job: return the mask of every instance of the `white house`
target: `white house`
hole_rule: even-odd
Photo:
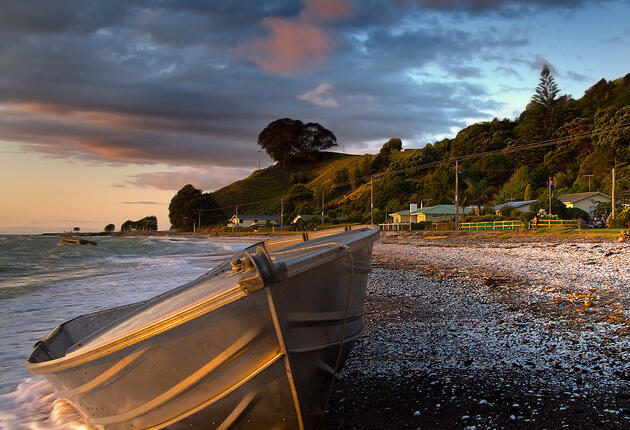
[[[571,208],[575,207],[583,210],[589,214],[589,216],[593,216],[595,209],[599,203],[611,203],[611,197],[600,192],[585,192],[583,193],[565,194],[558,197],[560,201],[564,203],[566,207]]]

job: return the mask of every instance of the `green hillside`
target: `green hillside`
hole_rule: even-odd
[[[356,221],[368,221],[370,214],[370,178],[374,178],[374,203],[377,222],[385,221],[385,214],[405,209],[411,202],[433,204],[453,204],[455,183],[454,158],[461,159],[459,181],[462,204],[482,206],[516,200],[543,198],[547,194],[548,177],[554,178],[556,194],[588,191],[589,181],[592,190],[611,194],[611,169],[615,166],[617,191],[630,189],[630,128],[630,74],[613,81],[600,80],[578,100],[562,94],[540,102],[534,97],[523,113],[515,120],[503,119],[477,123],[463,129],[453,138],[426,145],[422,150],[378,155],[356,155],[325,153],[316,161],[283,167],[277,165],[255,172],[246,178],[212,193],[228,219],[234,212],[233,206],[239,205],[239,214],[280,214],[280,197],[287,199],[293,186],[300,183],[315,195],[307,201],[299,201],[285,213],[288,217],[296,213],[320,213],[322,189],[325,196],[325,211],[332,217],[342,217]],[[476,155],[496,151],[487,157]]]

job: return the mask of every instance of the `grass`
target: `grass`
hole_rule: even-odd
[[[337,169],[344,167],[351,173],[356,167],[363,156],[335,153],[326,153],[324,158],[317,161],[291,166],[284,168],[276,165],[253,172],[249,177],[240,180],[218,190],[213,193],[220,207],[224,208],[223,212],[226,217],[230,217],[235,212],[235,206],[239,205],[239,214],[280,214],[280,198],[287,195],[292,186],[291,175],[296,172],[302,172],[306,174],[307,178],[306,186],[317,193],[323,186],[332,187],[334,174]]]

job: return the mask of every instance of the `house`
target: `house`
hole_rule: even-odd
[[[449,221],[454,220],[455,216],[455,205],[439,205],[417,208],[417,205],[411,204],[409,210],[402,211],[390,214],[392,217],[394,223],[416,223],[430,221],[430,222]],[[464,213],[465,215],[474,211],[471,209],[460,208],[459,213],[460,219]]]
[[[600,192],[583,192],[585,193],[564,194],[559,196],[558,199],[564,203],[567,208],[578,208],[583,210],[589,214],[589,216],[593,216],[595,209],[599,203],[611,203],[611,197]]]
[[[510,202],[498,205],[492,208],[498,215],[504,207],[508,206],[521,212],[526,212],[530,211],[530,207],[532,203],[536,202],[536,200],[528,200],[526,201],[520,201]]]
[[[234,227],[236,226],[241,228],[258,227],[263,227],[269,222],[273,225],[277,225],[280,220],[280,216],[270,215],[234,215],[229,219],[228,227]]]

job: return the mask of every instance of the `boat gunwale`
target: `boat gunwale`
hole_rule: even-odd
[[[33,354],[34,350],[26,361],[26,368],[34,373],[40,374],[51,373],[89,362],[131,346],[176,327],[242,298],[248,295],[237,285],[192,307],[184,309],[161,320],[156,321],[146,326],[105,343],[84,350],[80,349],[73,351],[55,359],[38,362],[29,361]],[[372,236],[380,233],[377,226],[367,226],[363,225],[358,228],[352,229],[345,227],[320,231],[315,234],[311,235],[305,233],[301,235],[303,240],[295,241],[296,234],[289,242],[285,238],[266,241],[250,246],[246,250],[252,250],[261,245],[274,247],[278,244],[296,241],[285,248],[275,249],[294,249],[299,253],[299,246],[311,240],[333,238],[346,232],[370,233],[345,245],[352,251],[363,247],[365,241],[372,241]],[[303,257],[286,262],[288,279],[292,277],[332,261],[343,250],[340,243],[331,242],[329,247],[323,247],[327,244],[322,242],[322,248]],[[212,274],[218,275],[219,271],[214,271],[224,266],[230,261],[226,261],[207,273],[179,287],[142,302],[144,307],[150,305],[157,299],[168,297],[199,279]],[[313,265],[307,265],[303,263],[315,260],[317,264]],[[57,330],[62,324],[51,331]]]

